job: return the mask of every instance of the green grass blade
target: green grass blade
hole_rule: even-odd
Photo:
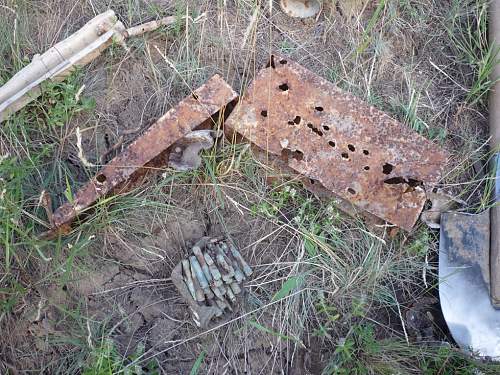
[[[285,335],[263,326],[255,321],[249,321],[248,323],[255,328],[263,332],[282,339],[296,342],[301,343],[300,341],[293,337]]]
[[[284,282],[280,290],[273,296],[272,301],[276,301],[281,299],[287,296],[295,289],[301,285],[303,280],[303,276],[293,276],[288,279],[288,280]]]
[[[191,375],[197,375],[202,364],[204,360],[206,355],[206,351],[204,349],[199,355],[196,360],[191,369],[190,374]]]
[[[304,244],[305,250],[306,250],[310,257],[314,257],[318,255],[318,247],[316,243],[310,238],[306,238],[308,237],[304,238]]]
[[[356,52],[358,55],[364,52],[370,43],[372,39],[371,32],[374,27],[376,24],[380,16],[381,11],[384,9],[386,1],[385,0],[381,0],[378,5],[375,11],[369,21],[366,29],[363,35],[362,43],[357,48]]]

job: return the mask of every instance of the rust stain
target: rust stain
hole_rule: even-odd
[[[54,226],[46,235],[46,237],[53,237],[59,233],[63,234],[69,232],[72,222],[83,212],[92,206],[98,199],[118,190],[124,191],[155,168],[166,164],[168,160],[168,148],[191,131],[205,122],[231,102],[236,99],[237,95],[227,83],[219,76],[215,75],[199,88],[171,109],[153,124],[146,132],[127,147],[121,154],[117,156],[101,169],[98,174],[76,193],[72,202],[65,203],[54,212],[53,217]]]
[[[448,155],[442,149],[381,111],[346,92],[287,58],[273,55],[268,66],[260,71],[243,98],[225,123],[226,129],[236,132],[263,150],[283,158],[291,168],[311,179],[319,181],[324,187],[358,207],[388,222],[407,230],[413,228],[426,200],[425,188],[437,183],[441,177]]]
[[[470,214],[459,212],[444,212],[441,219],[443,222],[440,245],[448,252],[449,259],[455,264],[461,263],[470,267],[476,265],[480,268],[483,279],[486,285],[490,286],[490,269],[489,256],[490,234],[490,212],[487,210],[479,214]]]

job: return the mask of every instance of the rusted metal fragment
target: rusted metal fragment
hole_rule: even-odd
[[[348,201],[340,197],[323,186],[317,180],[313,180],[299,174],[294,170],[288,166],[286,162],[279,157],[265,152],[261,149],[254,146],[252,148],[253,156],[258,160],[274,169],[278,173],[275,175],[268,176],[268,180],[276,180],[280,181],[284,178],[290,178],[299,180],[307,190],[314,194],[317,198],[321,199],[330,200],[334,203],[335,207],[354,218],[361,216],[364,220],[370,230],[375,231],[379,230],[384,226],[385,221],[374,215],[364,210],[358,208]]]
[[[122,191],[127,188],[127,184],[136,181],[142,177],[149,171],[159,166],[166,165],[168,158],[169,147],[196,128],[207,121],[212,121],[210,117],[223,110],[226,105],[236,99],[237,95],[227,83],[219,76],[215,75],[199,88],[160,118],[141,136],[127,147],[121,154],[117,156],[101,169],[99,173],[75,194],[73,202],[67,202],[57,209],[53,214],[54,227],[47,236],[52,237],[58,233],[69,232],[71,224],[79,214],[91,207],[98,199],[118,190]]]
[[[214,140],[222,135],[222,131],[204,129],[191,132],[183,138],[178,141],[173,145],[173,149],[169,156],[168,166],[180,171],[185,171],[197,169],[201,165],[202,160],[199,154],[200,151],[212,148],[214,144]]]
[[[282,157],[291,168],[311,179],[319,181],[326,188],[360,208],[406,230],[410,230],[418,218],[426,199],[424,188],[437,183],[441,176],[448,154],[431,142],[382,112],[288,59],[274,55],[267,67],[259,72],[243,98],[225,123],[228,130],[235,131],[267,152]]]

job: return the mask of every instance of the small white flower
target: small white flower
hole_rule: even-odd
[[[6,159],[10,157],[10,153],[6,153],[5,155],[0,155],[0,163],[1,163]]]

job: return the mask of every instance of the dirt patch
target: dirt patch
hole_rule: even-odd
[[[273,269],[273,263],[278,257],[283,262],[293,260],[293,253],[281,254],[283,241],[277,240],[286,232],[266,238],[273,224],[241,209],[236,202],[244,200],[238,191],[242,184],[234,185],[236,181],[227,180],[230,188],[220,190],[214,186],[199,187],[195,184],[176,184],[162,192],[162,197],[172,197],[168,204],[171,209],[159,209],[158,214],[150,209],[137,209],[128,211],[119,221],[127,219],[123,225],[114,225],[104,228],[99,236],[90,238],[92,243],[88,251],[92,256],[81,263],[64,291],[72,297],[65,302],[74,308],[78,302],[84,307],[84,315],[90,320],[87,340],[98,346],[99,339],[98,332],[105,330],[115,342],[120,354],[126,357],[136,352],[139,345],[144,347],[148,357],[157,357],[167,373],[180,371],[184,362],[186,372],[203,349],[207,352],[207,358],[218,358],[212,373],[219,373],[223,367],[234,368],[249,366],[255,370],[273,345],[272,341],[257,332],[255,339],[242,346],[237,338],[242,324],[233,320],[257,308],[270,298],[267,289],[247,290],[232,313],[213,322],[208,330],[227,324],[212,334],[201,331],[194,325],[188,308],[169,280],[172,269],[202,236],[230,237],[240,249],[246,259],[253,265],[267,264]],[[273,317],[259,314],[260,324],[272,326]],[[257,280],[265,274],[266,267],[256,274]],[[49,330],[44,332],[47,338],[53,332]],[[220,200],[220,195],[233,198]],[[173,358],[185,358],[179,362]],[[250,328],[243,324],[245,331]],[[162,176],[156,182],[161,183]]]

